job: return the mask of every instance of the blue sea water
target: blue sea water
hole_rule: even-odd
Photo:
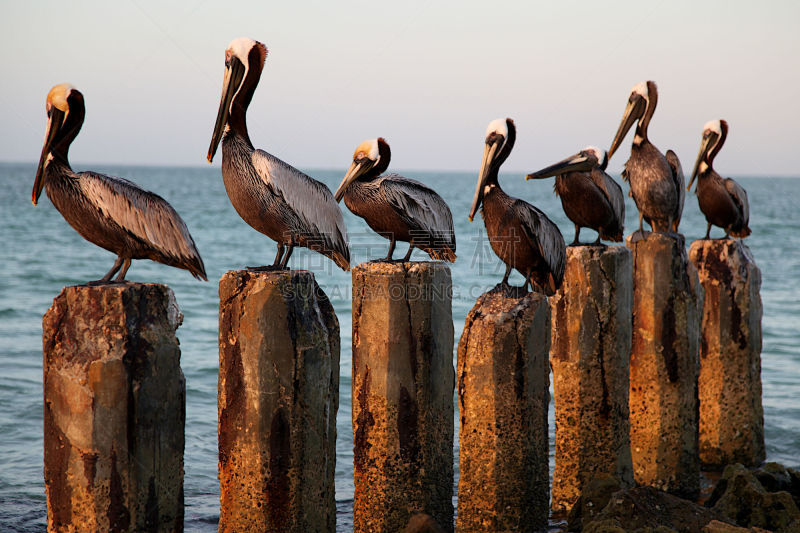
[[[111,266],[115,256],[81,239],[44,197],[36,208],[29,203],[35,164],[0,164],[0,483],[0,531],[44,531],[47,522],[43,475],[42,316],[62,287],[100,278]],[[248,226],[236,214],[225,193],[218,168],[111,167],[97,165],[90,169],[127,178],[167,199],[184,218],[205,262],[210,283],[196,282],[187,272],[147,261],[135,261],[126,278],[133,281],[166,283],[173,289],[185,319],[178,333],[182,354],[181,364],[186,378],[185,521],[187,531],[215,531],[219,513],[219,489],[217,477],[217,371],[218,281],[226,270],[272,263],[276,249],[274,243]],[[737,179],[749,191],[752,235],[746,241],[762,271],[763,329],[762,373],[767,459],[793,466],[800,464],[800,232],[800,179],[759,177]],[[470,224],[467,219],[477,173],[418,172],[405,173],[434,187],[452,208],[458,242],[458,260],[451,266],[454,287],[453,312],[456,346],[467,314],[478,295],[501,280],[504,268],[489,249],[481,219]],[[320,255],[297,249],[291,260],[292,267],[311,269],[334,305],[341,327],[341,370],[336,479],[339,531],[352,530],[351,323],[351,276]],[[568,243],[574,231],[552,191],[552,181],[525,182],[521,174],[501,174],[500,181],[505,190],[536,205],[558,224]],[[370,231],[365,222],[344,210],[350,238],[353,264],[385,255],[388,242]],[[681,228],[688,242],[704,236],[706,225],[693,194],[688,195]],[[342,170],[308,172],[334,190],[343,175]],[[639,225],[635,207],[627,197],[626,234]],[[582,241],[594,240],[596,233],[583,229]],[[553,422],[551,402],[551,469],[552,463]],[[422,252],[415,252],[413,260],[428,259]],[[399,243],[396,255],[405,254],[405,245]],[[512,283],[521,284],[522,277],[514,273]]]

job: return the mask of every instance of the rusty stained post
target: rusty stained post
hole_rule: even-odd
[[[220,329],[219,334],[220,364],[218,394],[219,433],[219,472],[221,495],[219,532],[248,531],[335,531],[336,516],[334,486],[336,415],[338,407],[339,357],[339,326],[332,305],[309,271],[275,271],[271,272],[229,271],[220,280]]]
[[[633,471],[630,448],[630,429],[628,413],[629,373],[632,327],[633,284],[631,251],[624,247],[570,246],[567,250],[567,261],[564,281],[560,289],[550,300],[552,317],[552,341],[550,353],[554,393],[556,436],[555,466],[551,506],[554,511],[569,511],[587,484],[596,476],[606,474],[616,476],[623,488],[633,486]]]
[[[692,500],[699,494],[698,419],[698,391],[700,320],[703,304],[703,291],[694,266],[688,261],[683,236],[648,232],[646,239],[628,238],[627,245],[633,252],[634,301],[629,404],[630,408],[631,446],[635,480],[638,484],[649,485]]]
[[[183,530],[183,464],[185,409],[185,381],[180,366],[180,351],[175,333],[182,319],[172,291],[167,285],[127,283],[95,286],[65,286],[43,318],[44,440],[44,470],[48,509],[48,531],[144,531],[175,532]]]
[[[549,303],[543,295],[532,293],[519,297],[507,295],[499,286],[480,296],[466,319],[464,331],[459,342],[457,369],[460,418],[459,445],[460,469],[457,524],[458,531],[541,531],[547,529],[549,500],[548,433],[549,372],[548,361],[551,327]]]
[[[740,240],[701,240],[693,242],[690,248],[690,259],[697,269],[700,281],[705,291],[700,349],[699,397],[700,413],[700,432],[699,441],[701,462],[709,467],[721,468],[729,464],[740,463],[746,466],[756,466],[765,460],[764,430],[761,377],[761,326],[762,308],[760,296],[761,274],[748,247]]]
[[[372,262],[359,265],[353,269],[353,409],[355,498],[354,505],[354,528],[356,532],[393,532],[402,530],[416,512],[428,513],[443,531],[453,530],[453,484],[454,390],[452,301],[452,287],[450,269],[444,263],[426,262],[389,263]]]

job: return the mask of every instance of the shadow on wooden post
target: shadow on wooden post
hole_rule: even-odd
[[[700,420],[699,449],[701,462],[708,467],[719,468],[729,464],[740,463],[746,466],[756,466],[765,460],[764,429],[761,376],[761,326],[762,308],[760,296],[761,275],[750,251],[741,240],[700,240],[691,244],[690,259],[697,269],[700,281],[705,291],[700,349],[699,397]]]
[[[453,487],[454,389],[452,299],[452,285],[449,267],[443,263],[427,262],[390,263],[362,263],[353,269],[353,382],[354,479],[355,483],[354,531],[381,531],[394,532],[402,530],[415,512],[428,513],[443,531],[453,531]]]
[[[629,368],[631,347],[633,294],[632,253],[625,247],[572,246],[567,248],[567,263],[564,281],[560,289],[550,300],[552,316],[552,343],[550,353],[553,378],[556,431],[556,447],[551,508],[555,511],[569,511],[585,487],[594,478],[604,474],[616,476],[623,488],[633,486],[633,471],[630,447],[630,429],[628,412]]]
[[[339,377],[339,325],[332,306],[311,272],[303,271],[255,272],[230,270],[220,280],[220,367],[218,393],[219,434],[219,472],[221,495],[219,532],[248,531],[335,531],[336,516],[334,482],[336,427]]]
[[[630,407],[631,447],[635,481],[639,484],[652,486],[688,499],[696,499],[700,487],[698,447],[698,391],[700,320],[703,304],[703,289],[699,282],[696,269],[688,260],[682,235],[675,236],[650,232],[645,239],[628,238],[627,245],[633,252],[634,297],[632,347],[630,367]]]
[[[185,381],[180,366],[180,352],[175,332],[183,320],[172,292],[166,285],[127,283],[63,288],[43,319],[44,371],[44,464],[49,531],[182,531],[184,507],[183,490],[183,464],[185,409]]]
[[[460,414],[459,450],[460,466],[457,526],[458,531],[541,531],[547,529],[549,501],[548,430],[550,323],[550,307],[545,296],[534,293],[521,297],[507,296],[497,288],[480,296],[468,315],[458,348],[458,394]]]

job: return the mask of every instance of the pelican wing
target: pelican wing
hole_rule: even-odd
[[[81,187],[84,197],[90,202],[106,217],[163,255],[174,259],[178,262],[184,262],[199,265],[199,272],[205,277],[203,263],[192,238],[183,220],[168,202],[156,194],[142,189],[132,182],[125,179],[91,172],[82,172],[76,182]]]
[[[514,215],[520,220],[531,245],[538,250],[540,255],[546,262],[556,281],[556,286],[560,285],[564,275],[566,258],[566,248],[563,236],[557,226],[541,211],[532,205],[521,200],[516,200],[512,208]]]
[[[621,186],[606,173],[598,168],[594,168],[590,174],[592,180],[598,188],[602,191],[612,208],[617,219],[621,226],[624,222],[625,216],[625,209],[624,198]]]
[[[255,150],[252,155],[252,163],[259,177],[271,190],[274,194],[282,199],[285,204],[296,216],[289,218],[295,226],[292,231],[306,236],[311,242],[320,241],[326,250],[337,252],[343,256],[349,264],[350,259],[346,227],[341,211],[330,190],[323,184],[263,150]]]
[[[725,188],[741,212],[745,228],[749,223],[749,203],[746,191],[737,182],[730,178],[726,178],[724,181]]]
[[[621,176],[624,182],[630,183],[630,176],[627,167],[627,162],[626,162],[621,173]]]
[[[678,193],[678,200],[677,213],[673,223],[673,227],[676,232],[682,217],[682,213],[685,200],[685,183],[684,174],[677,154],[671,150],[667,150],[665,157],[670,167],[673,181]]]
[[[403,220],[414,230],[424,232],[430,235],[433,242],[438,242],[446,245],[455,252],[456,247],[452,216],[449,207],[437,193],[420,182],[394,174],[390,174],[382,177],[379,187],[380,192]]]

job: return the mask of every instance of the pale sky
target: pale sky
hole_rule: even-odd
[[[87,108],[85,124],[70,153],[74,168],[83,170],[89,163],[203,166],[217,110],[224,71],[224,50],[233,38],[247,36],[263,42],[270,51],[248,115],[252,143],[301,169],[346,169],[357,145],[365,139],[385,136],[394,151],[391,168],[477,171],[481,159],[485,127],[494,118],[509,116],[517,123],[517,144],[504,170],[529,173],[590,145],[609,148],[633,84],[652,78],[659,86],[659,104],[648,133],[660,150],[675,149],[688,175],[699,148],[703,123],[723,117],[730,125],[729,137],[714,166],[723,175],[800,175],[796,162],[797,128],[800,112],[800,1],[708,1],[527,2],[345,1],[137,2],[3,2],[0,26],[0,122],[3,128],[0,161],[35,162],[39,157],[45,129],[45,98],[52,85],[68,81],[84,93]],[[632,132],[608,168],[617,173],[628,156]]]

